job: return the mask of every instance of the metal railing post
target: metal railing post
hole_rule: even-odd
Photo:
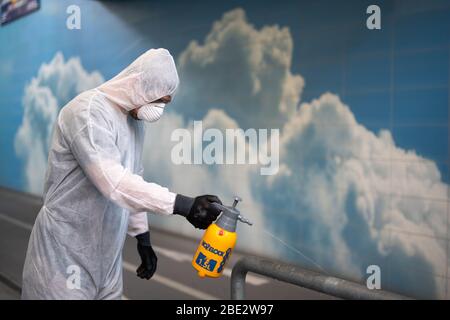
[[[383,290],[371,290],[361,284],[330,276],[325,275],[296,266],[277,262],[252,256],[248,256],[239,260],[232,269],[231,282],[231,299],[236,300],[241,300],[245,299],[245,279],[248,272],[252,272],[281,281],[297,285],[301,287],[344,299],[381,300],[402,300],[410,298]]]

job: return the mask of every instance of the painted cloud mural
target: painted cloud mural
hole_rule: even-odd
[[[238,9],[226,13],[214,24],[202,43],[193,40],[177,58],[181,82],[180,90],[160,122],[148,126],[144,162],[146,178],[169,187],[174,191],[187,194],[216,193],[228,204],[235,193],[244,199],[241,210],[256,223],[253,227],[240,226],[240,248],[355,279],[363,278],[367,265],[380,264],[384,284],[390,289],[423,297],[445,297],[447,266],[447,186],[434,162],[419,155],[413,150],[405,150],[397,146],[388,129],[375,133],[364,127],[336,94],[325,92],[313,101],[301,101],[302,90],[309,80],[291,72],[293,41],[288,28],[269,26],[258,29],[248,22],[244,10]],[[25,89],[23,101],[24,119],[16,135],[16,153],[24,161],[27,191],[41,193],[51,130],[59,108],[80,92],[102,83],[103,77],[97,72],[87,73],[77,57],[66,60],[58,52],[50,63],[44,64]],[[280,171],[274,176],[261,176],[255,165],[174,165],[170,159],[173,142],[169,137],[177,127],[193,131],[192,120],[202,120],[204,128],[280,128]],[[174,220],[151,216],[151,223],[166,228],[175,228],[182,233],[199,236],[187,225],[181,226]]]
[[[95,87],[105,81],[99,72],[87,73],[82,65],[79,58],[71,58],[66,61],[62,53],[58,52],[48,64],[44,63],[40,68],[37,75],[25,86],[23,101],[24,114],[21,125],[18,129],[15,139],[15,146],[16,154],[25,162],[24,175],[27,191],[38,194],[42,193],[44,184],[44,177],[51,137],[52,129],[60,108],[81,92]]]

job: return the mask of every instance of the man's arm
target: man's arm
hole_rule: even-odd
[[[192,198],[170,192],[168,189],[155,183],[146,182],[140,175],[133,173],[121,164],[121,154],[115,142],[116,138],[110,123],[104,118],[102,112],[98,111],[86,118],[81,116],[82,121],[76,119],[80,126],[68,126],[69,131],[62,130],[66,141],[78,163],[88,178],[105,197],[122,207],[130,210],[131,214],[149,211],[162,214],[175,214],[182,215],[197,228],[204,229],[214,221],[220,213],[211,203],[220,201],[217,197],[208,195]]]
[[[140,234],[147,232],[149,230],[147,214],[146,212],[137,212],[139,213],[130,214],[128,221],[128,232],[127,232],[131,237],[135,237]]]
[[[145,233],[149,231],[147,212],[141,212],[134,214],[130,214],[128,221],[128,233],[131,237],[135,237],[138,235]],[[144,171],[143,165],[142,163],[142,159],[139,159],[139,170],[138,175],[142,177],[143,177]]]
[[[72,152],[78,163],[86,175],[103,195],[118,205],[134,212],[150,211],[163,214],[172,214],[176,195],[165,188],[157,184],[144,181],[142,177],[134,173],[122,166],[120,152],[115,143],[115,137],[112,131],[107,128],[107,124],[97,119],[94,121],[88,121],[70,140],[70,147]]]

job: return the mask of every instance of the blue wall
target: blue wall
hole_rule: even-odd
[[[43,0],[39,11],[0,28],[0,122],[0,185],[39,194],[42,190],[49,139],[54,119],[59,109],[79,92],[98,85],[116,74],[140,54],[153,47],[166,47],[177,60],[181,82],[179,91],[162,120],[148,128],[144,176],[177,192],[189,194],[216,193],[229,203],[233,193],[244,197],[242,210],[257,223],[251,228],[241,227],[240,248],[361,281],[365,280],[367,265],[379,265],[382,273],[382,287],[418,297],[448,298],[449,208],[449,135],[450,3],[445,1],[376,1],[382,12],[382,30],[368,30],[365,25],[367,7],[373,1],[263,1],[225,1],[212,3],[207,1],[87,1]],[[221,128],[280,128],[280,170],[275,176],[261,176],[254,167],[242,165],[174,165],[170,160],[171,147],[170,134],[176,128],[192,129],[193,120],[203,120],[205,126]],[[81,30],[68,30],[66,7],[75,3],[81,7]],[[187,226],[180,227],[175,220],[151,216],[152,224],[199,237]]]

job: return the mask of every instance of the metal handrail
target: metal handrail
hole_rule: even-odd
[[[330,276],[325,275],[295,266],[252,256],[248,256],[241,259],[235,264],[232,270],[231,281],[231,299],[236,300],[241,300],[245,299],[245,279],[248,272],[252,272],[285,282],[297,285],[301,287],[344,299],[379,300],[403,300],[411,298],[386,291],[375,289],[371,290],[361,284]]]

